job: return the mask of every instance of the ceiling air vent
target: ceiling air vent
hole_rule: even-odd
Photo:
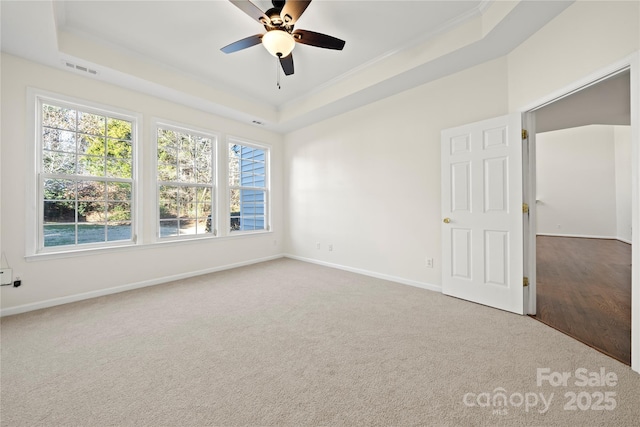
[[[81,65],[75,64],[69,61],[63,60],[63,64],[67,67],[75,70],[78,71],[94,75],[98,75],[98,71]]]

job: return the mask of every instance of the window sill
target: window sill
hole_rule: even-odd
[[[85,256],[99,255],[109,253],[126,252],[184,245],[193,244],[202,244],[241,238],[249,238],[272,234],[272,230],[261,230],[259,231],[253,231],[237,232],[224,236],[212,236],[182,239],[160,240],[149,243],[130,243],[105,247],[74,249],[64,250],[53,252],[46,252],[26,255],[24,259],[28,262],[33,262],[57,259],[71,258]]]

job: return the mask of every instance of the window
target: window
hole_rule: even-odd
[[[270,179],[269,174],[270,146],[230,137],[223,145],[215,132],[182,125],[165,120],[154,120],[154,126],[146,141],[137,140],[142,114],[29,88],[31,124],[28,133],[36,136],[34,143],[29,145],[29,156],[34,160],[29,166],[30,209],[27,209],[27,222],[31,224],[26,233],[27,256],[64,257],[80,251],[213,237],[219,235],[229,236],[269,230]],[[148,203],[155,215],[142,215],[141,202]],[[148,169],[141,170],[140,148],[143,156],[149,155]],[[218,180],[222,180],[222,190],[218,192]],[[218,158],[218,150],[225,153]],[[154,223],[150,228],[146,221]]]
[[[72,246],[102,245],[134,241],[132,219],[134,184],[134,168],[135,118],[55,100],[39,99],[38,142],[39,157],[37,164],[39,212],[38,219],[39,224],[38,249],[61,247],[67,249]]]
[[[229,184],[230,206],[230,232],[243,231],[268,230],[267,210],[268,192],[268,176],[267,172],[268,162],[268,149],[233,142],[229,144]]]
[[[214,182],[214,158],[216,138],[214,136],[165,125],[158,125],[156,137],[157,149],[158,234],[160,238],[166,238],[215,234],[215,221],[213,205],[215,191]]]

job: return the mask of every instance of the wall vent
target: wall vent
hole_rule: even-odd
[[[75,70],[78,71],[94,75],[98,75],[98,71],[84,66],[73,63],[69,61],[63,60],[63,64],[67,67]]]

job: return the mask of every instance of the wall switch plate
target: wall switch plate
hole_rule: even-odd
[[[2,268],[4,269],[0,269],[0,284],[5,285],[11,284],[12,282],[12,269],[8,268]]]

